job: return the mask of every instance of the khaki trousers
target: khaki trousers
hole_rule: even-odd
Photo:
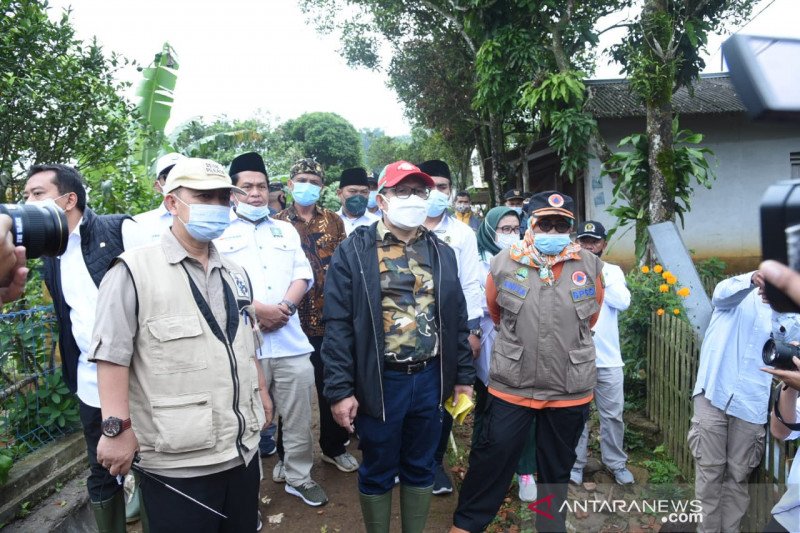
[[[275,358],[265,358],[260,360],[266,379],[268,387],[274,401],[275,418],[282,416],[282,423],[285,473],[287,483],[293,486],[299,486],[311,480],[310,474],[313,463],[313,438],[311,429],[312,419],[312,394],[314,387],[314,370],[308,353],[304,355]]]
[[[739,531],[739,524],[749,505],[749,497],[747,479],[754,468],[760,464],[765,449],[766,429],[764,424],[754,424],[726,414],[712,404],[702,393],[693,398],[694,411],[688,436],[688,444],[695,459],[695,483],[696,497],[702,504],[703,521],[697,528],[697,532],[720,532],[731,533]]]

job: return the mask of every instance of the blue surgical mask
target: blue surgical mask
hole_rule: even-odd
[[[376,191],[370,191],[368,200],[367,205],[368,209],[373,209],[377,207],[377,203],[376,199],[378,192]]]
[[[523,212],[523,207],[519,206],[511,207],[511,209],[517,213],[517,215],[522,216]]]
[[[427,213],[428,217],[439,217],[449,205],[449,196],[437,190],[433,190],[430,194],[428,200],[428,211]]]
[[[250,221],[255,222],[263,219],[272,213],[270,209],[267,205],[257,207],[240,201],[236,209],[237,214],[245,218]]]
[[[355,195],[346,199],[344,203],[344,207],[347,214],[357,218],[362,216],[365,212],[367,207],[368,199],[361,195]]]
[[[189,221],[184,221],[176,216],[183,224],[191,237],[200,242],[209,242],[221,236],[230,224],[230,207],[226,206],[199,204],[188,204],[176,196],[175,198],[183,204],[188,206],[190,210]]]
[[[302,206],[308,206],[312,205],[318,201],[320,196],[321,187],[308,182],[300,183],[295,182],[293,186],[292,195],[295,202]]]
[[[559,254],[571,241],[569,234],[557,234],[542,233],[534,235],[534,245],[542,254],[554,256]]]

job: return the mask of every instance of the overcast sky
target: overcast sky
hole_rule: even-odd
[[[320,36],[299,9],[294,0],[69,0],[50,0],[53,14],[71,4],[73,12],[71,19],[79,37],[86,39],[96,36],[107,51],[113,50],[144,65],[148,65],[166,40],[176,49],[180,65],[172,117],[167,129],[193,117],[226,114],[231,117],[247,117],[260,109],[283,121],[314,110],[339,113],[358,128],[380,128],[390,135],[408,134],[410,127],[394,92],[386,87],[384,77],[378,72],[349,69],[337,51],[340,46],[336,38]],[[800,37],[800,0],[763,0],[753,13],[770,6],[742,31],[749,33]],[[720,71],[720,38],[712,38],[709,47],[708,71]],[[597,78],[619,77],[616,66],[598,68]],[[603,46],[613,43],[620,35],[609,32],[603,36]],[[122,74],[126,80],[138,82],[140,75],[133,70]],[[622,14],[601,22],[609,25],[623,18]]]

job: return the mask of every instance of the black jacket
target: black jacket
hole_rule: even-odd
[[[323,317],[325,332],[321,353],[324,366],[324,395],[332,404],[354,394],[359,403],[359,412],[385,420],[383,393],[384,337],[379,271],[376,244],[376,224],[358,227],[335,251],[325,279]],[[451,395],[455,384],[472,385],[476,377],[468,337],[466,304],[458,277],[458,268],[453,250],[432,233],[425,231],[425,237],[431,253],[440,338],[441,404]]]
[[[84,212],[80,228],[82,254],[89,273],[94,283],[98,287],[103,277],[114,259],[124,251],[121,228],[123,221],[131,217],[124,215],[97,215],[87,207]],[[63,378],[71,392],[77,393],[77,369],[80,352],[73,335],[70,314],[71,309],[64,300],[61,280],[60,257],[44,257],[44,280],[53,300],[54,308],[59,326],[59,347],[61,356]],[[62,275],[70,275],[67,271]]]

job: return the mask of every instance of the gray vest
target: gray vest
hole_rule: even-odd
[[[571,260],[564,262],[560,276],[551,287],[539,280],[537,269],[524,266],[512,260],[506,250],[494,257],[491,266],[491,273],[498,291],[497,303],[502,309],[502,316],[492,353],[489,386],[501,392],[539,400],[570,400],[582,398],[591,393],[596,383],[595,349],[589,324],[591,316],[600,310],[595,291],[602,271],[602,262],[592,254],[581,250],[581,261]]]

